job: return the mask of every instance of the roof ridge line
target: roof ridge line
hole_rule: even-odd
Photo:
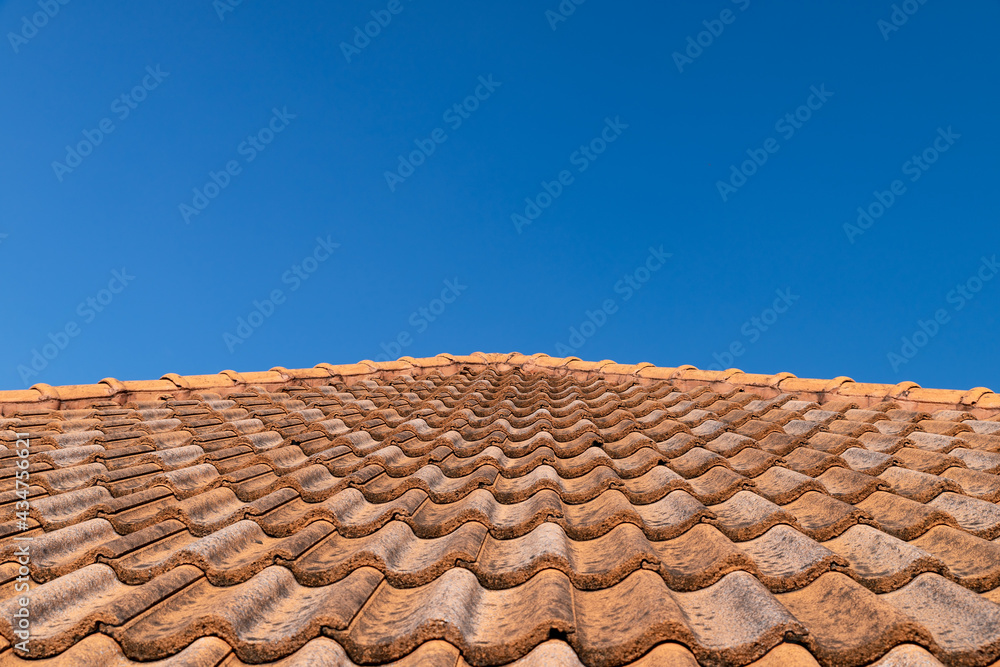
[[[312,368],[294,369],[275,367],[267,371],[240,373],[230,370],[204,375],[165,374],[158,380],[121,381],[114,378],[105,378],[94,384],[52,386],[41,382],[23,390],[0,390],[0,417],[31,409],[47,409],[77,406],[103,399],[121,404],[134,400],[154,400],[162,396],[187,396],[196,392],[216,392],[227,394],[252,387],[277,388],[298,380],[305,384],[324,384],[334,378],[349,382],[377,377],[383,379],[415,372],[421,375],[472,365],[501,371],[519,367],[524,371],[576,376],[581,379],[600,377],[618,382],[634,380],[645,384],[665,379],[686,390],[696,386],[721,386],[742,388],[770,397],[784,392],[819,402],[835,398],[851,400],[864,408],[887,400],[919,410],[951,409],[970,412],[975,416],[1000,416],[1000,395],[985,387],[962,390],[924,388],[908,380],[895,384],[859,383],[844,375],[829,379],[798,378],[791,373],[753,374],[734,368],[721,371],[703,370],[691,365],[660,367],[648,362],[620,364],[610,360],[584,361],[577,357],[552,357],[544,353],[476,353],[469,355],[439,354],[433,357],[417,358],[406,356],[394,361],[377,362],[365,360],[352,364],[321,363]]]

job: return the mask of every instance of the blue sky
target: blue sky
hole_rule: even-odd
[[[1000,387],[997,335],[1000,289],[994,258],[1000,251],[998,92],[997,2],[766,3],[754,0],[677,3],[543,2],[469,3],[428,1],[100,3],[89,0],[0,1],[0,88],[4,93],[0,170],[1,388],[56,384],[289,367],[444,352],[509,351],[743,370],[951,388]]]

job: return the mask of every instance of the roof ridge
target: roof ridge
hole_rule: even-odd
[[[83,405],[101,399],[124,404],[132,400],[149,400],[165,396],[187,396],[195,392],[216,392],[227,394],[252,387],[277,388],[298,380],[306,385],[328,384],[331,379],[352,382],[379,377],[386,378],[413,373],[420,375],[449,370],[456,372],[464,366],[479,366],[501,371],[518,368],[525,372],[542,372],[559,375],[572,375],[582,380],[599,377],[614,382],[635,381],[645,384],[666,380],[684,389],[699,386],[741,388],[769,397],[784,393],[819,402],[838,398],[853,401],[860,407],[867,407],[890,400],[913,410],[963,410],[977,417],[1000,418],[1000,395],[985,387],[962,390],[924,388],[908,380],[895,384],[859,383],[845,376],[828,379],[798,378],[791,373],[753,374],[734,368],[721,371],[703,370],[691,365],[660,367],[648,362],[620,364],[611,360],[584,361],[577,357],[552,357],[546,354],[496,353],[476,352],[470,355],[439,354],[433,357],[417,358],[406,356],[394,361],[379,362],[365,360],[352,364],[321,363],[312,368],[290,369],[278,366],[267,371],[240,373],[231,370],[205,375],[164,374],[159,380],[122,381],[107,377],[94,384],[52,386],[41,382],[23,390],[0,390],[0,417],[31,409],[53,409]]]

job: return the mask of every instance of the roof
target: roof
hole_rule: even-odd
[[[515,354],[457,356],[182,377],[0,392],[0,496],[0,665],[285,665],[577,665],[739,665],[992,664],[1000,656],[1000,401],[989,389],[957,391],[830,380],[596,362]],[[14,477],[26,449],[28,488],[18,496]]]

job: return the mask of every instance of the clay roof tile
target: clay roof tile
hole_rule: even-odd
[[[0,489],[0,502],[27,502],[26,515],[0,525],[0,578],[13,582],[20,538],[32,537],[32,653],[16,649],[12,622],[18,603],[11,586],[0,592],[0,663],[5,665],[110,664],[312,664],[477,667],[494,664],[629,667],[684,665],[989,664],[1000,659],[1000,428],[998,395],[983,388],[964,391],[775,375],[531,355],[478,353],[306,368],[164,377],[0,392],[0,463],[17,463],[18,433],[28,433],[26,501],[10,486]]]

